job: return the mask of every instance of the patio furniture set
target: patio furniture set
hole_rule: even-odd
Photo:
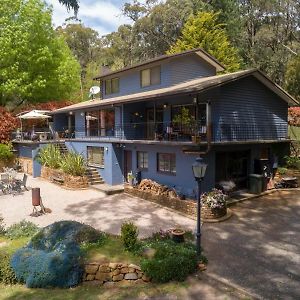
[[[23,188],[27,191],[28,191],[28,189],[26,185],[27,181],[27,176],[28,175],[24,174],[22,180],[16,178],[18,173],[17,172],[17,171],[12,168],[4,168],[4,172],[0,174],[0,189],[4,195],[9,194],[10,194],[14,195],[19,194],[22,192]]]

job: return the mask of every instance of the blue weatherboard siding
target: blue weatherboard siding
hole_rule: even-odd
[[[170,59],[166,61],[161,62],[157,62],[148,66],[144,66],[141,68],[134,69],[118,74],[103,78],[102,91],[103,89],[103,99],[106,99],[129,94],[142,92],[152,90],[169,86],[182,82],[194,79],[201,77],[212,76],[216,74],[215,68],[209,65],[203,60],[195,54],[175,59]],[[140,83],[140,71],[147,68],[159,65],[161,66],[161,83],[157,85],[141,88]],[[109,94],[111,95],[105,95],[105,88],[104,83],[105,79],[114,78],[119,76],[119,93]]]
[[[287,120],[288,104],[253,77],[247,77],[236,82],[223,86],[220,90],[219,96],[212,101],[212,111],[213,135],[215,141],[226,140],[230,140],[242,139],[245,130],[251,131],[251,136],[260,140],[271,136],[274,140],[279,139],[286,138],[288,125]]]
[[[110,143],[88,142],[66,141],[66,145],[69,150],[82,154],[87,159],[87,146],[93,146],[104,147],[104,168],[96,167],[99,173],[107,184],[113,185],[123,183],[122,166],[122,154],[121,149],[119,149],[114,145]]]

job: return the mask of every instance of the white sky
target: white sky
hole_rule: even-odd
[[[80,0],[80,6],[78,15],[78,19],[82,21],[84,25],[90,27],[99,32],[100,35],[104,35],[116,30],[121,25],[127,23],[127,24],[131,23],[131,20],[123,16],[121,12],[122,7],[125,2],[130,2],[130,0]],[[68,13],[66,7],[62,6],[57,0],[47,0],[45,1],[53,6],[53,22],[55,27],[59,26],[63,24],[66,18],[73,16],[73,12],[72,11]]]

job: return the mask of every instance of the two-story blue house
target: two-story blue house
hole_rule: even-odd
[[[97,77],[101,90],[100,98],[64,107],[53,112],[54,129],[59,133],[68,129],[68,134],[64,140],[66,147],[85,156],[90,166],[95,167],[106,183],[112,185],[120,184],[127,180],[128,173],[141,170],[142,178],[149,178],[161,183],[174,187],[190,198],[196,193],[196,186],[191,167],[197,156],[203,156],[208,164],[207,172],[203,184],[204,190],[210,190],[222,181],[231,180],[239,187],[243,188],[247,186],[249,174],[261,172],[261,162],[271,165],[276,155],[280,157],[289,144],[287,119],[288,115],[288,106],[297,104],[295,99],[258,70],[246,70],[228,74],[216,75],[225,68],[214,58],[201,49],[197,49],[176,54],[162,56],[152,60],[116,71],[103,73]]]

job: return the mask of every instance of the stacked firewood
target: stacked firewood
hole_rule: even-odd
[[[162,185],[152,180],[148,179],[143,179],[139,185],[137,186],[138,190],[146,192],[149,192],[156,195],[162,196],[166,196],[170,198],[178,198],[178,196],[175,190],[171,189],[167,186],[166,185]]]

